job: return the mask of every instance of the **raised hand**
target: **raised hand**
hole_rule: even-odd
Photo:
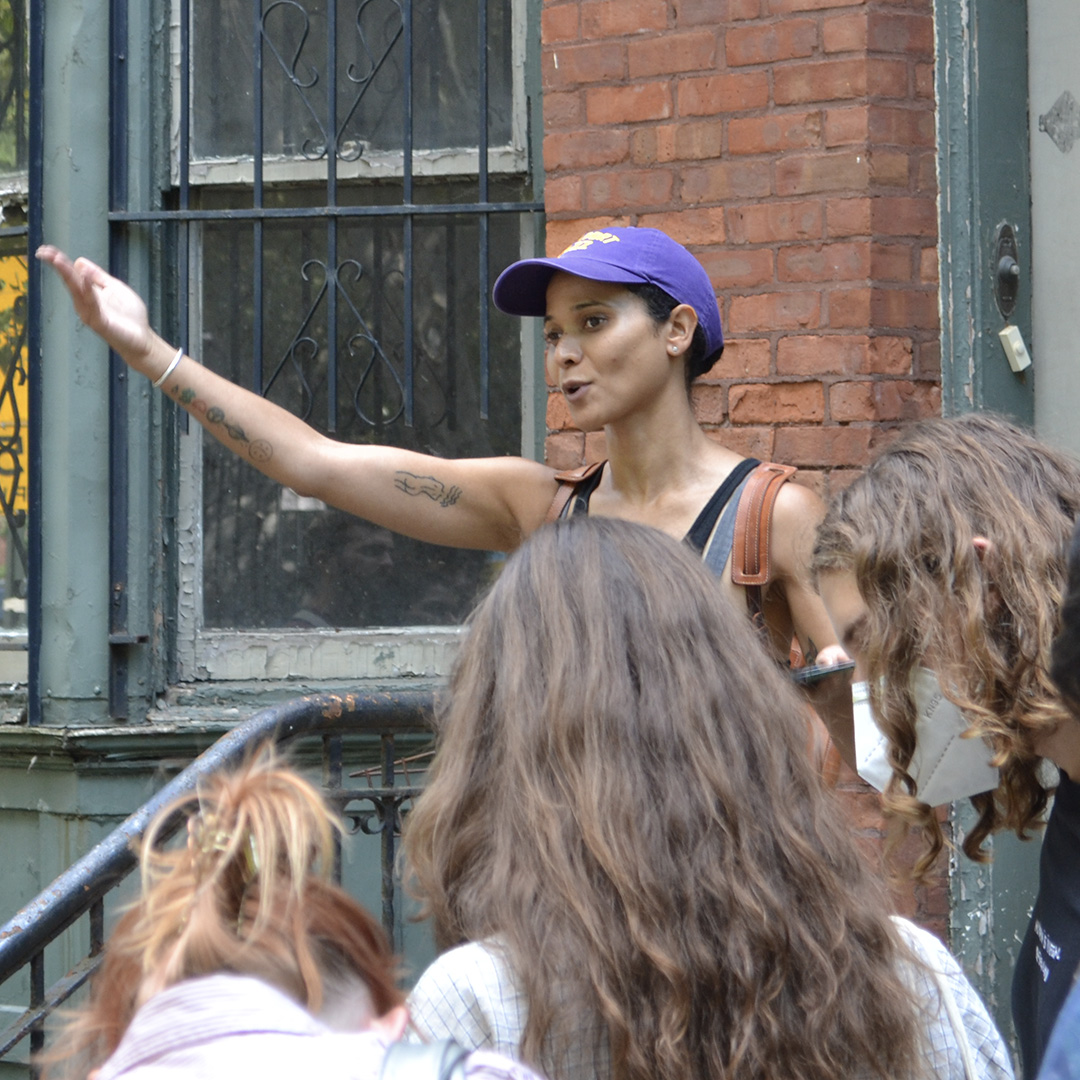
[[[158,373],[147,369],[146,364],[156,336],[150,328],[145,304],[135,291],[86,258],[78,258],[74,263],[60,250],[50,245],[42,245],[36,252],[37,258],[55,269],[70,292],[76,313],[83,323],[104,339],[129,365],[144,374],[152,376]]]

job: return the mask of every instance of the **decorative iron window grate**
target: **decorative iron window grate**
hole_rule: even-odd
[[[163,190],[145,206],[130,196],[131,146],[144,135],[128,128],[128,73],[123,64],[129,0],[112,0],[114,48],[112,178],[113,268],[123,275],[132,241],[161,248],[180,340],[201,361],[343,440],[393,444],[443,456],[479,456],[522,452],[522,327],[491,309],[491,276],[534,246],[542,206],[531,185],[525,81],[526,0],[223,0],[212,5],[174,0],[164,113]],[[455,624],[489,574],[487,555],[422,547],[283,491],[214,442],[183,437],[180,515],[194,524],[180,542],[182,591],[195,598],[179,610],[182,677],[214,674],[199,641],[233,631]],[[113,457],[114,520],[120,515],[127,448],[117,437]],[[113,582],[124,581],[124,551],[114,550]],[[122,600],[113,615],[117,640],[123,638]]]

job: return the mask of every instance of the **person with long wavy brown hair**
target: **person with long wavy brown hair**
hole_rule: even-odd
[[[1033,1076],[1080,957],[1080,893],[1080,726],[1051,679],[1051,646],[1060,624],[1066,585],[1066,551],[1080,505],[1080,464],[1003,418],[984,414],[928,421],[910,428],[834,499],[818,532],[812,565],[839,638],[857,662],[857,676],[865,679],[875,720],[888,740],[892,777],[884,791],[884,803],[896,824],[894,842],[910,827],[921,830],[927,845],[916,871],[926,871],[945,843],[935,809],[920,799],[915,757],[919,725],[925,721],[914,679],[931,671],[943,698],[957,708],[963,737],[985,740],[1000,778],[995,786],[970,798],[979,818],[961,844],[969,858],[986,860],[985,839],[1001,828],[1025,836],[1042,825],[1053,786],[1041,764],[1048,758],[1061,772],[1044,844],[1038,900],[1013,978],[1013,1010],[1026,1074]]]
[[[139,899],[125,912],[106,943],[102,968],[95,978],[89,1002],[71,1018],[56,1047],[44,1057],[47,1076],[100,1080],[156,1080],[177,1075],[226,1080],[245,1073],[266,1078],[318,1075],[326,1080],[377,1080],[392,1043],[401,1036],[407,1022],[395,958],[382,930],[369,913],[330,879],[338,822],[317,791],[301,776],[265,749],[236,772],[214,774],[196,792],[162,811],[149,828],[141,847],[142,890]],[[465,1075],[480,1080],[540,1080],[522,1066],[494,1055],[472,1054],[465,1061]],[[179,809],[188,812],[186,844],[160,846],[162,829]]]
[[[428,784],[405,824],[404,853],[409,881],[430,915],[442,954],[409,997],[414,1022],[423,1034],[513,1053],[554,1080],[727,1080],[964,1077],[960,1043],[974,1046],[975,1076],[1012,1076],[1001,1038],[956,964],[929,933],[891,918],[880,884],[865,867],[832,800],[806,758],[804,708],[746,623],[723,604],[717,583],[687,546],[640,525],[588,517],[540,529],[513,557],[469,623],[437,721],[438,745]],[[945,997],[960,1002],[962,1039],[945,1018]]]

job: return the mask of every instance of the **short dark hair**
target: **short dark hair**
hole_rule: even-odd
[[[657,325],[661,325],[669,318],[671,313],[680,303],[664,290],[648,282],[637,284],[627,284],[626,288],[644,302],[648,313]],[[685,357],[687,385],[710,369],[723,352],[723,343],[714,353],[706,355],[707,344],[704,331],[700,323],[695,329],[690,348]]]

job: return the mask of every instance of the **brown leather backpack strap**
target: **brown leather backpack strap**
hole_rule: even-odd
[[[736,585],[763,587],[770,582],[772,570],[770,551],[772,512],[780,489],[797,471],[794,467],[765,462],[757,466],[748,478],[741,494],[737,508],[732,563],[732,580]]]
[[[559,485],[552,500],[544,520],[545,524],[553,522],[559,519],[578,485],[604,466],[607,461],[599,461],[588,465],[556,473],[555,478]]]

